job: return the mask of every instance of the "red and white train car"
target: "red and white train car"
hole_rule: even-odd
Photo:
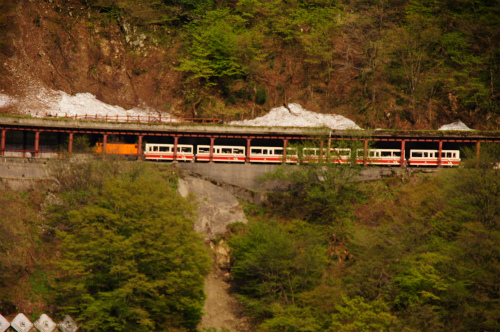
[[[240,146],[228,146],[214,145],[212,153],[212,160],[215,162],[245,162],[246,156],[245,152],[247,148]],[[197,148],[196,161],[205,162],[210,162],[210,145],[199,145]]]
[[[415,150],[410,150],[410,155],[408,161],[407,161],[409,166],[438,166],[439,158],[439,150]],[[448,167],[458,166],[460,162],[460,152],[457,150],[441,150],[441,166],[450,166]]]
[[[395,166],[401,166],[401,149],[369,149],[367,152],[367,161],[366,161],[368,165]],[[356,160],[357,164],[364,164],[364,149],[357,149]]]
[[[323,151],[319,148],[303,148],[303,162],[311,162],[309,161],[318,162],[322,156],[323,163],[327,161],[338,164],[346,164],[350,162],[351,150],[347,148],[331,148],[328,156],[327,153],[327,149],[323,149]]]
[[[147,143],[145,146],[144,158],[147,160],[158,160],[174,161],[174,144],[160,144]],[[176,159],[179,161],[194,161],[194,150],[193,145],[189,145],[177,144],[177,154]]]
[[[251,163],[283,163],[283,153],[284,149],[281,147],[271,147],[259,146],[255,146],[250,148],[249,159]],[[286,163],[296,163],[298,159],[296,149],[290,148],[286,150]]]
[[[401,149],[368,149],[366,165],[393,166],[401,166],[402,159],[409,166],[438,166],[439,160],[439,150],[427,150],[411,149],[407,160],[401,157]],[[331,148],[328,156],[324,148],[321,154],[320,148],[304,148],[301,157],[303,162],[316,162],[322,157],[325,162],[330,158],[330,162],[338,164],[346,164],[350,163],[351,150],[344,148]],[[250,163],[283,163],[283,147],[276,147],[254,146],[250,148],[249,159]],[[240,146],[231,146],[213,145],[212,160],[216,162],[229,162],[244,163],[246,159],[246,147]],[[194,145],[178,144],[176,157],[177,161],[192,161],[206,162],[210,161],[210,145],[198,145],[195,153]],[[162,144],[146,143],[145,147],[144,156],[146,160],[169,161],[174,161],[174,144]],[[457,150],[441,150],[440,166],[459,167],[461,153]],[[296,148],[287,148],[286,163],[298,163],[299,157]],[[356,149],[356,163],[364,165],[364,149]]]

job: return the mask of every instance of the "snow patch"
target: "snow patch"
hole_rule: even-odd
[[[340,115],[322,114],[313,112],[303,109],[301,105],[292,103],[288,107],[283,106],[271,109],[269,113],[261,117],[250,120],[237,121],[233,121],[228,124],[232,125],[253,126],[286,127],[326,127],[339,130],[346,129],[362,129],[352,121]]]
[[[0,94],[0,108],[4,108],[17,103],[18,102],[16,99],[4,94]]]
[[[48,116],[53,117],[82,117],[87,116],[102,119],[106,117],[110,118],[117,117],[121,118],[126,117],[144,117],[159,118],[160,112],[143,104],[128,110],[116,105],[110,105],[98,100],[95,95],[88,93],[78,93],[73,96],[62,91],[57,91],[40,88],[23,98],[20,102],[19,113],[26,114],[35,117],[44,117]],[[168,114],[161,113],[161,121],[177,121]],[[0,108],[3,99],[0,94]]]
[[[447,130],[464,131],[468,131],[473,130],[465,125],[462,121],[458,120],[458,121],[448,124],[442,126],[437,130],[444,130],[449,131]]]

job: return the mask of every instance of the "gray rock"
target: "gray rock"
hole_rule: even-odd
[[[205,238],[211,240],[225,233],[229,224],[237,222],[247,223],[247,219],[236,197],[224,189],[204,180],[186,175],[183,179],[179,179],[178,188],[180,195],[186,198],[191,194],[194,194],[198,215],[194,226],[194,230],[200,233],[204,234]]]

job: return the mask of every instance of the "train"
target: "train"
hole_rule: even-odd
[[[341,165],[352,163],[380,166],[399,166],[404,165],[418,167],[431,167],[435,166],[456,167],[460,165],[460,150],[441,150],[441,158],[439,158],[439,150],[425,149],[409,149],[408,159],[401,155],[401,149],[368,149],[365,156],[365,149],[356,149],[354,157],[350,148],[333,148],[327,149],[303,147],[300,151],[294,147],[287,148],[284,155],[284,147],[258,146],[250,146],[248,156],[246,147],[242,146],[220,145],[214,145],[210,157],[210,145],[201,145],[177,144],[176,160],[184,162],[209,162],[211,157],[213,162],[242,163],[248,162],[253,163],[283,163],[292,164],[316,162],[320,161],[329,162]],[[143,155],[145,160],[156,161],[174,161],[174,144],[145,143]],[[106,154],[130,155],[134,156],[138,155],[138,144],[106,143]],[[94,153],[103,153],[103,143],[97,143]]]

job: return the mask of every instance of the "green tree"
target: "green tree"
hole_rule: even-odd
[[[389,311],[389,307],[383,301],[379,300],[371,302],[366,302],[362,297],[356,297],[352,299],[343,296],[341,304],[335,306],[337,313],[332,315],[332,323],[330,327],[331,331],[344,332],[358,332],[381,331],[389,331],[392,324],[396,319]]]
[[[326,242],[320,231],[301,221],[293,221],[285,225],[266,220],[255,222],[250,222],[247,231],[230,238],[229,243],[233,249],[231,256],[232,266],[232,274],[237,284],[238,290],[247,305],[252,308],[252,313],[258,316],[265,315],[272,311],[271,304],[277,301],[286,306],[296,304],[298,294],[313,287],[318,283],[327,263],[326,248]]]
[[[238,52],[238,38],[239,30],[244,22],[238,15],[231,15],[228,9],[223,8],[208,12],[204,20],[196,21],[191,24],[190,37],[188,40],[187,57],[180,59],[180,65],[177,70],[188,73],[188,80],[201,80],[204,84],[209,85],[214,84],[214,80],[225,80],[240,77],[245,74],[246,70],[240,60]]]
[[[60,275],[56,284],[58,311],[75,315],[83,329],[89,331],[147,331],[156,330],[161,331],[176,328],[183,330],[193,330],[199,321],[204,300],[203,278],[209,271],[210,259],[200,237],[192,229],[193,207],[177,194],[168,181],[162,180],[162,174],[143,170],[107,178],[98,189],[93,200],[81,208],[69,211],[60,222],[66,226],[56,234],[61,240],[61,257],[58,261]]]
[[[276,180],[290,182],[292,190],[292,199],[289,206],[284,209],[288,211],[292,211],[308,221],[330,225],[337,228],[333,232],[342,237],[350,224],[353,210],[353,204],[362,200],[363,194],[358,181],[353,181],[360,171],[360,167],[356,164],[354,155],[358,146],[358,141],[348,145],[352,155],[348,164],[340,165],[334,162],[329,162],[328,159],[334,160],[339,155],[333,154],[327,157],[326,152],[323,157],[326,161],[321,160],[319,155],[307,155],[307,145],[297,145],[290,148],[298,151],[299,165],[285,165],[277,168],[273,171],[264,175],[261,181]],[[337,147],[341,147],[343,143],[339,142]]]

